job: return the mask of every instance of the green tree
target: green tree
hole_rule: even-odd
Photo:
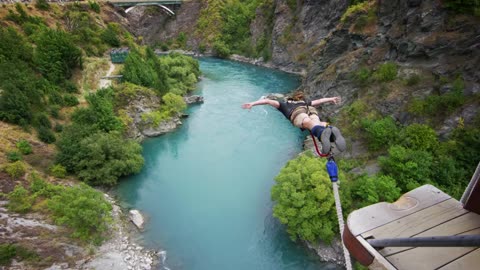
[[[431,152],[436,149],[439,143],[435,132],[432,128],[427,125],[419,124],[413,124],[408,126],[401,131],[400,140],[401,144],[405,147],[417,150],[423,150]]]
[[[386,117],[377,121],[365,120],[363,121],[363,125],[365,129],[366,133],[366,137],[368,141],[368,147],[372,150],[378,150],[384,148],[386,148],[390,145],[394,144],[397,141],[399,129],[394,121],[391,117]]]
[[[273,215],[286,225],[288,233],[293,241],[297,240],[298,238],[310,241],[321,239],[327,242],[331,241],[337,226],[334,203],[334,199],[331,190],[329,177],[325,169],[325,160],[316,158],[311,155],[302,155],[293,160],[289,161],[285,167],[280,172],[275,179],[276,183],[271,189],[272,200],[276,203],[273,209]]]
[[[107,230],[111,217],[110,218],[111,205],[105,199],[103,194],[84,184],[78,186],[70,187],[62,187],[62,191],[50,198],[47,204],[49,209],[53,214],[56,223],[62,225],[66,225],[70,227],[74,230],[72,236],[83,240],[92,241],[98,245],[103,239],[104,234]]]
[[[123,72],[122,70],[123,79],[129,82],[139,85],[147,87],[154,87],[158,81],[158,76],[154,69],[143,57],[138,51],[132,49],[125,60]]]
[[[83,139],[78,146],[77,152],[73,158],[76,162],[74,166],[75,171],[80,179],[91,185],[114,185],[119,177],[139,172],[143,165],[143,158],[141,155],[141,147],[136,141],[126,141],[117,133],[112,132],[110,133],[97,133]]]
[[[397,184],[402,190],[402,192],[406,192],[423,184],[431,183],[433,158],[432,154],[428,152],[419,150],[408,149],[398,145],[394,145],[388,149],[388,156],[379,158],[379,161],[383,174],[390,176],[396,180]]]
[[[64,31],[45,28],[39,35],[36,41],[35,59],[39,69],[42,74],[51,81],[55,83],[60,83],[71,77],[73,69],[81,66],[82,60],[80,49],[74,44],[71,35]]]
[[[397,187],[395,179],[389,176],[380,175],[371,177],[365,175],[358,178],[354,181],[352,189],[352,193],[354,196],[353,200],[357,202],[359,208],[372,204],[383,201],[392,202],[397,199],[400,195],[400,188]]]

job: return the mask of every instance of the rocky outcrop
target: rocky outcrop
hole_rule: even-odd
[[[204,102],[204,98],[202,96],[196,95],[191,95],[189,96],[185,96],[184,99],[185,103],[190,105],[191,104],[199,104]]]

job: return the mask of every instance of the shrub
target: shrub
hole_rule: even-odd
[[[49,10],[50,8],[50,6],[48,2],[46,1],[48,0],[35,0],[35,7],[41,10]]]
[[[228,58],[231,53],[229,49],[226,45],[226,44],[221,41],[216,41],[213,46],[213,49],[215,53],[215,55],[221,58]]]
[[[67,94],[63,96],[64,101],[64,105],[67,106],[71,107],[75,106],[79,104],[79,102],[76,96],[69,94]]]
[[[114,28],[110,23],[105,30],[103,30],[101,37],[104,42],[113,47],[119,47],[120,45],[120,41],[118,38],[117,33]]]
[[[373,75],[375,79],[381,82],[387,82],[391,81],[395,79],[397,75],[397,66],[395,63],[391,62],[387,62],[379,66],[378,71],[375,71]]]
[[[63,125],[58,123],[56,123],[54,127],[54,131],[58,133],[63,131]]]
[[[418,84],[421,80],[421,79],[420,75],[416,74],[413,74],[409,76],[406,80],[405,84],[408,86],[413,86]]]
[[[26,190],[23,186],[19,185],[17,185],[12,192],[9,193],[7,197],[9,201],[8,206],[7,206],[9,210],[20,213],[26,213],[32,208],[34,200],[34,197],[29,194],[28,190]]]
[[[366,135],[368,142],[368,147],[372,150],[378,150],[383,148],[387,148],[388,146],[393,144],[397,141],[399,129],[394,121],[391,117],[385,117],[385,118],[375,121],[364,120],[363,125],[366,131]]]
[[[400,138],[401,145],[407,148],[418,150],[423,150],[431,152],[436,149],[439,143],[435,131],[430,127],[426,125],[418,124],[413,124],[408,126],[401,131]]]
[[[17,149],[24,155],[28,155],[28,154],[32,153],[32,148],[30,144],[27,140],[23,139],[20,139],[16,144]]]
[[[36,127],[40,127],[51,128],[51,123],[48,117],[45,113],[39,113],[35,115],[34,124]]]
[[[95,1],[88,1],[89,6],[91,10],[95,11],[96,13],[100,13],[100,5]]]
[[[66,173],[66,168],[60,164],[56,164],[50,168],[50,174],[55,177],[60,178],[65,178],[67,171]]]
[[[361,86],[365,86],[368,85],[369,82],[371,77],[372,72],[367,67],[363,67],[354,72],[353,75],[353,79],[357,84]]]
[[[111,220],[110,216],[111,206],[105,199],[102,193],[84,184],[73,187],[62,187],[63,190],[49,199],[47,204],[48,208],[52,213],[56,223],[62,225],[66,225],[73,229],[73,237],[99,244],[103,239],[103,234],[106,232],[108,224]]]
[[[0,244],[0,265],[1,265],[5,266],[10,264],[11,260],[16,256],[16,249],[15,245],[11,244]]]
[[[364,2],[357,1],[353,2],[355,3],[354,5],[350,5],[341,18],[341,22],[345,22],[352,16],[357,13],[364,12],[365,14],[368,10],[368,1]]]
[[[409,149],[396,145],[389,148],[387,157],[379,157],[379,163],[383,173],[392,177],[397,181],[397,185],[402,189],[402,192],[406,192],[423,184],[431,183],[432,169],[433,157],[431,153],[424,151]]]
[[[19,152],[15,151],[9,151],[11,152],[7,152],[6,155],[7,159],[9,162],[13,162],[17,161],[22,160],[22,156]]]
[[[37,128],[38,136],[39,139],[43,142],[50,144],[56,141],[56,138],[54,134],[50,128],[46,128],[46,127],[41,126]]]
[[[16,179],[24,175],[26,171],[26,167],[24,163],[21,161],[16,161],[16,162],[8,164],[5,166],[5,170],[8,175],[13,178]]]
[[[74,170],[82,181],[92,185],[105,185],[110,186],[116,184],[119,177],[134,173],[138,173],[141,169],[144,161],[141,155],[141,147],[136,141],[127,141],[122,138],[119,133],[112,132],[110,133],[97,133],[83,139],[76,150],[76,154],[70,157],[74,163]]]
[[[361,177],[357,178],[353,184],[352,191],[353,196],[354,194],[354,200],[359,202],[358,207],[362,207],[379,202],[387,201],[388,202],[392,202],[397,199],[400,195],[400,188],[397,187],[395,181],[392,177],[388,176],[381,175],[372,177],[366,175]]]
[[[275,203],[273,210],[273,216],[279,219],[281,223],[285,224],[291,239],[294,241],[299,238],[304,240],[313,241],[320,239],[330,243],[336,229],[336,220],[333,193],[331,193],[330,182],[329,178],[325,170],[325,160],[316,158],[311,155],[302,155],[288,162],[286,166],[282,169],[275,179],[276,183],[271,190],[272,199]]]
[[[447,9],[448,9],[454,12],[460,13],[473,14],[477,16],[480,16],[480,2],[477,0],[444,0],[443,2],[443,6]]]

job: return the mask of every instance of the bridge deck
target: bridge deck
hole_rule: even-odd
[[[480,215],[464,209],[461,203],[431,185],[426,185],[404,194],[397,202],[391,204],[385,203],[379,203],[352,212],[348,217],[347,224],[349,239],[358,242],[349,244],[345,241],[351,252],[357,250],[361,244],[373,257],[373,261],[370,265],[371,269],[379,265],[387,269],[418,269],[422,270],[443,269],[476,269],[480,263],[480,249],[476,247],[386,247],[382,249],[375,249],[365,240],[372,239],[439,236],[480,234]]]

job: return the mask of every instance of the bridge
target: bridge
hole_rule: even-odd
[[[124,11],[127,13],[137,6],[147,6],[154,5],[158,6],[164,10],[167,14],[171,15],[175,15],[175,14],[171,9],[166,6],[169,5],[180,5],[184,2],[189,1],[187,0],[109,0],[108,2],[112,3],[114,6],[125,7],[129,7]]]

